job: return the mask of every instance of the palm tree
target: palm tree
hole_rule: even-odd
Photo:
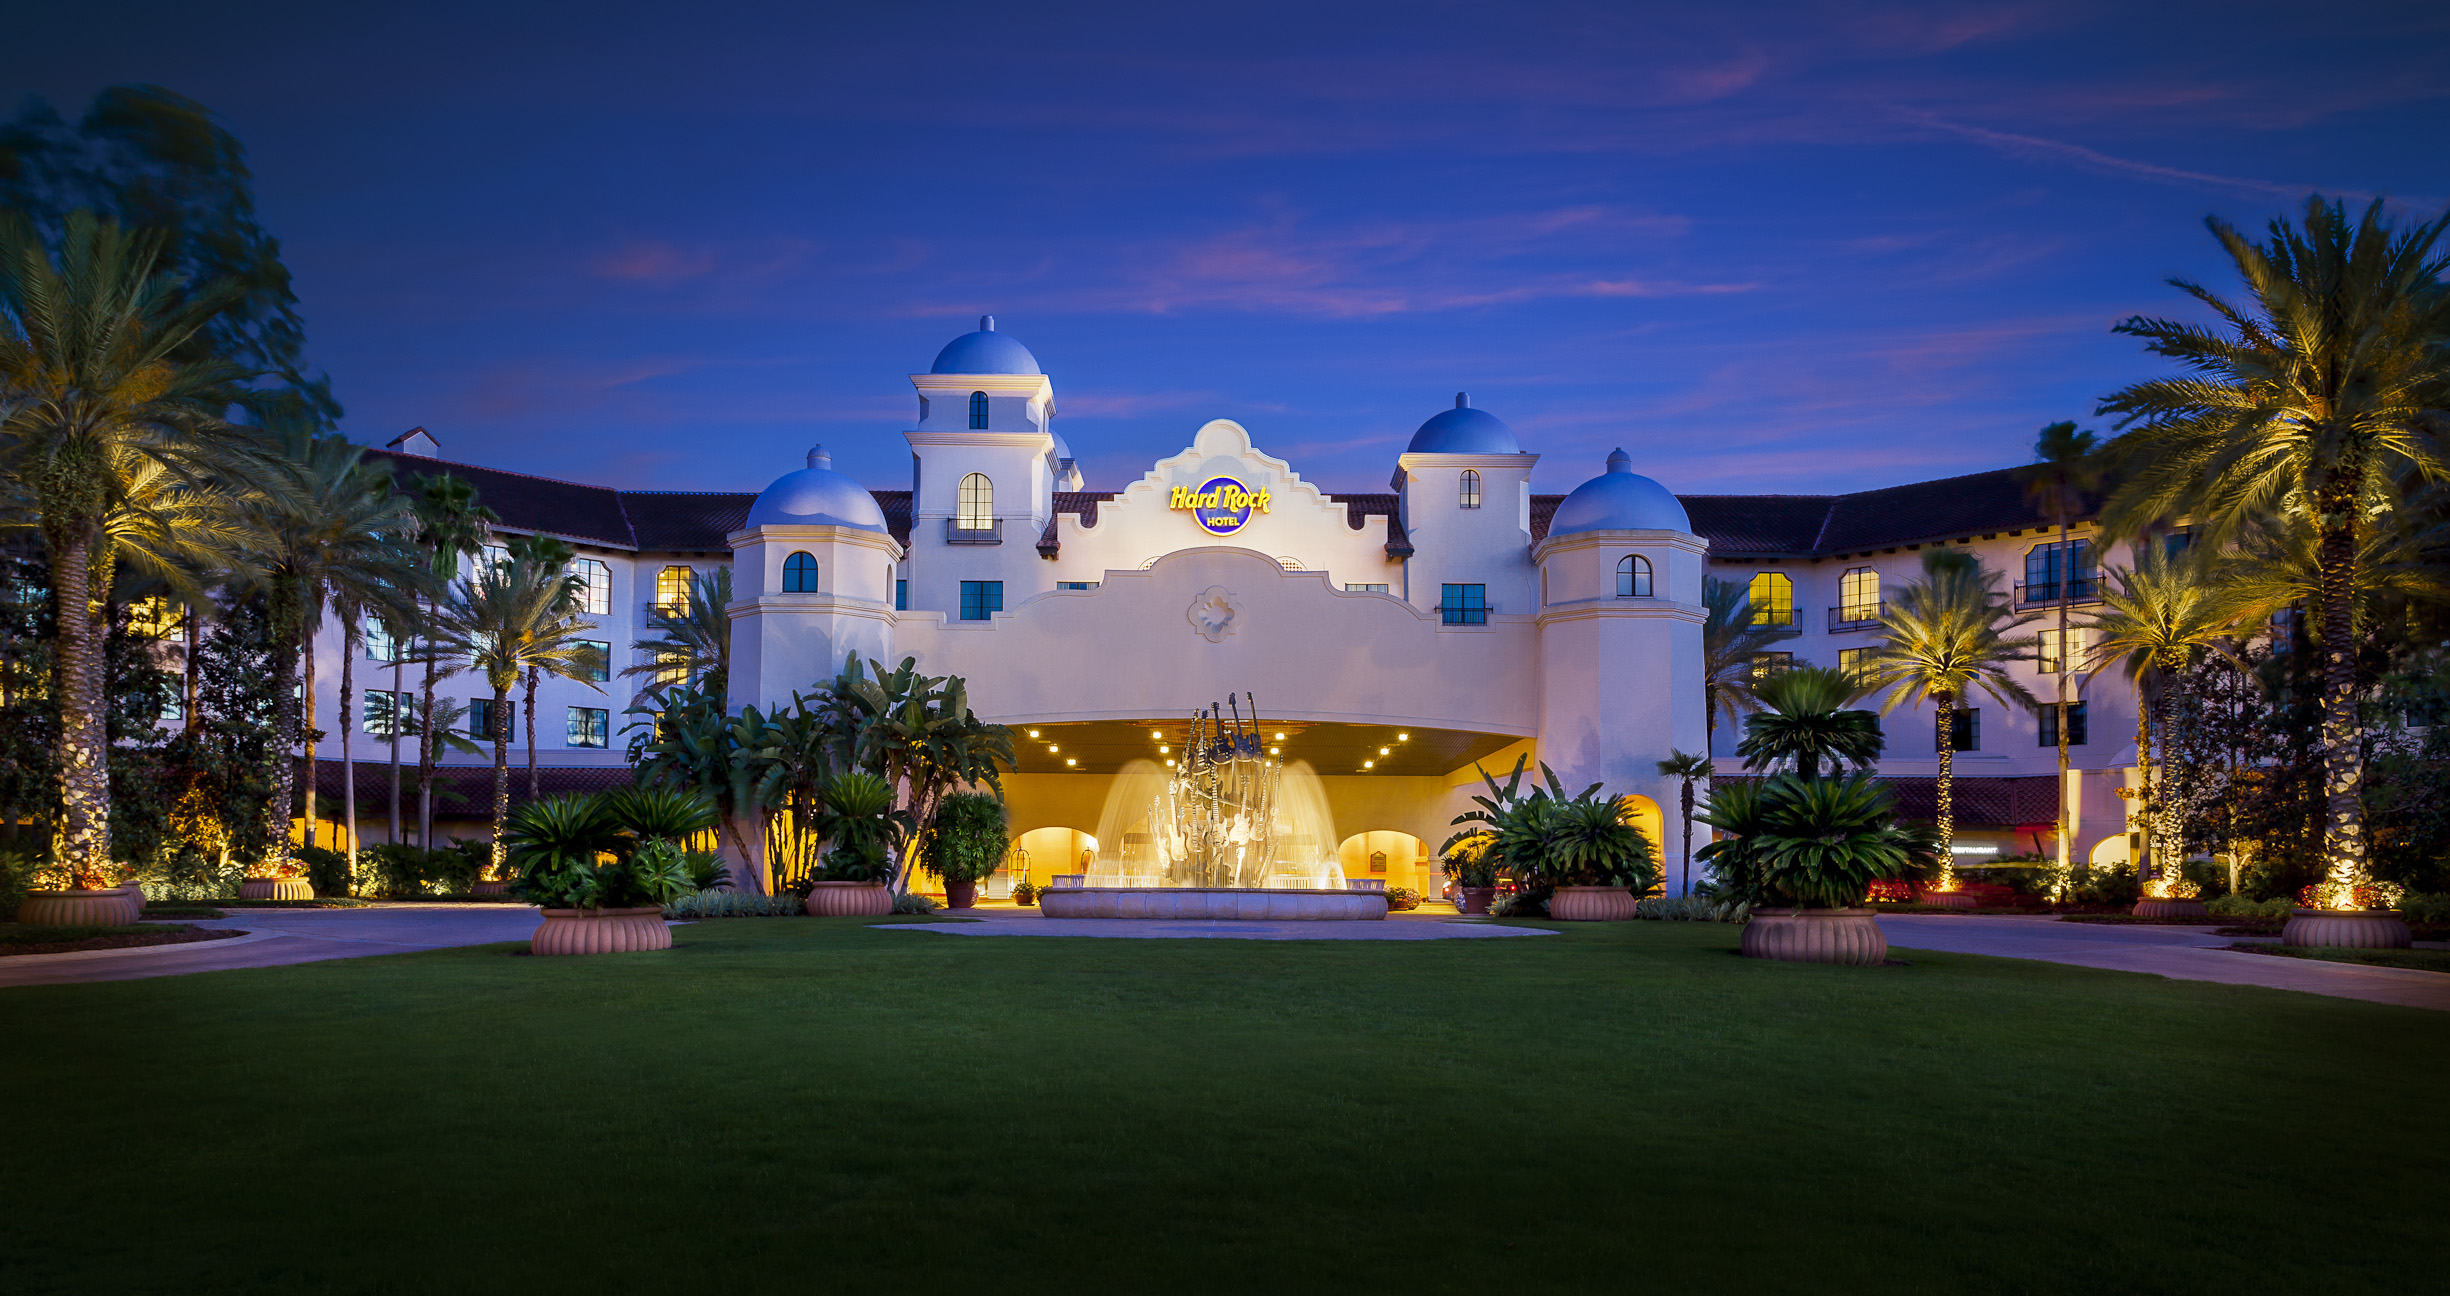
[[[1710,748],[1714,748],[1715,725],[1722,711],[1731,722],[1758,707],[1753,695],[1757,658],[1782,636],[1775,627],[1755,625],[1750,612],[1748,585],[1705,575],[1704,588],[1705,621],[1704,636],[1705,724]]]
[[[54,856],[82,888],[108,884],[110,798],[102,652],[108,596],[119,564],[145,569],[175,567],[128,530],[105,528],[115,513],[142,533],[159,513],[133,504],[129,487],[142,474],[157,473],[173,499],[209,483],[245,483],[254,448],[244,431],[224,420],[246,375],[231,364],[197,356],[199,333],[236,295],[225,283],[185,290],[155,271],[163,240],[156,233],[127,231],[80,209],[66,219],[56,262],[26,221],[0,213],[0,463],[28,494],[48,551],[51,585],[59,612],[54,670],[61,721],[56,750],[61,806]]]
[[[2203,560],[2170,556],[2167,545],[2149,541],[2139,546],[2133,569],[2114,569],[2101,594],[2105,610],[2090,618],[2089,627],[2099,638],[2089,654],[2094,663],[2120,666],[2138,695],[2133,825],[2139,845],[2134,862],[2140,878],[2153,881],[2151,750],[2154,734],[2161,729],[2157,708],[2165,685],[2203,649],[2216,648],[2236,620]],[[2158,880],[2163,886],[2176,879],[2174,866]]]
[[[2035,449],[2036,462],[2021,472],[2029,503],[2054,521],[2060,575],[2054,590],[2059,667],[2054,680],[2056,719],[2057,778],[2056,864],[2052,889],[2053,900],[2063,898],[2071,882],[2073,869],[2069,796],[2070,744],[2068,682],[2075,669],[2068,647],[2070,603],[2075,594],[2069,537],[2069,520],[2083,511],[2090,495],[2100,490],[2106,473],[2097,452],[2097,435],[2089,431],[2079,432],[2075,423],[2061,420],[2040,430]]]
[[[1755,698],[1764,709],[1747,719],[1747,733],[1737,750],[1749,769],[1763,770],[1790,759],[1805,780],[1819,778],[1823,760],[1833,771],[1847,763],[1863,768],[1876,762],[1886,743],[1877,717],[1872,712],[1847,707],[1861,693],[1862,683],[1851,673],[1829,668],[1807,667],[1778,671],[1754,687]]]
[[[891,673],[872,661],[875,675],[870,679],[854,652],[824,694],[831,724],[850,744],[848,767],[876,771],[905,793],[914,825],[929,826],[940,797],[957,786],[986,786],[1001,794],[999,765],[1014,764],[1011,729],[979,719],[967,704],[965,682],[958,676],[930,677],[918,673],[915,658],[907,658]],[[896,890],[903,888],[924,835],[913,835],[896,880]]]
[[[2129,386],[2101,403],[2128,430],[2115,446],[2137,470],[2108,500],[2104,530],[2133,535],[2164,519],[2185,516],[2216,544],[2256,517],[2294,509],[2311,518],[2318,556],[2313,611],[2323,663],[2324,907],[2345,907],[2368,876],[2361,796],[2362,763],[2352,625],[2361,541],[2376,515],[2394,508],[2408,478],[2449,476],[2440,433],[2450,401],[2450,293],[2443,290],[2444,259],[2435,252],[2450,218],[2394,232],[2378,198],[2352,223],[2340,202],[2307,201],[2302,228],[2277,219],[2260,245],[2217,218],[2206,223],[2235,265],[2252,300],[2236,305],[2185,279],[2170,283],[2219,316],[2218,327],[2134,316],[2117,327],[2190,372]]]
[[[603,654],[590,643],[578,640],[576,651],[552,653],[529,661],[524,678],[524,711],[526,719],[526,755],[528,794],[531,800],[540,796],[537,750],[537,693],[542,677],[548,675],[594,685],[593,681],[607,666]],[[541,570],[566,572],[577,555],[570,544],[550,536],[531,536],[512,542],[509,550]]]
[[[420,555],[406,540],[410,523],[405,517],[393,530],[377,534],[378,551],[367,565],[337,574],[329,595],[342,631],[342,675],[338,702],[349,876],[356,878],[359,839],[353,749],[354,663],[364,642],[364,626],[370,614],[387,627],[412,623],[426,574]],[[401,511],[406,512],[406,501],[395,494],[389,474],[374,466],[359,467],[362,488],[368,497],[398,499]],[[395,690],[390,714],[395,749],[400,710]],[[375,581],[371,586],[361,582],[369,575]],[[394,797],[395,841],[397,801]]]
[[[1684,866],[1680,894],[1691,894],[1692,835],[1696,804],[1694,784],[1714,778],[1714,770],[1708,756],[1686,753],[1671,748],[1670,758],[1656,762],[1657,771],[1660,776],[1680,779],[1680,806],[1682,821]]]
[[[649,694],[682,682],[721,699],[727,690],[730,649],[730,627],[727,609],[733,593],[730,568],[721,566],[710,572],[692,573],[685,602],[678,608],[652,607],[646,623],[651,636],[633,641],[632,648],[642,655],[640,661],[620,671],[621,676],[651,675]]]
[[[1862,674],[1867,692],[1887,692],[1883,714],[1903,704],[1928,701],[1935,707],[1938,768],[1936,783],[1937,852],[1940,860],[1939,890],[1953,890],[1953,781],[1954,711],[1959,700],[1978,689],[2009,705],[2035,706],[2031,694],[2007,675],[2006,664],[2025,657],[2035,645],[2031,639],[2011,639],[2007,634],[2035,618],[2013,614],[1997,587],[1998,577],[1962,551],[1932,550],[1924,553],[1924,577],[1907,585],[1882,613],[1885,642],[1874,651]]]
[[[427,579],[439,587],[457,578],[460,557],[479,554],[496,514],[479,503],[474,485],[447,474],[414,478],[412,505],[419,546],[426,552]],[[446,727],[430,722],[436,681],[448,673],[442,669],[434,619],[435,599],[429,595],[426,614],[411,625],[424,670],[418,719],[419,845],[432,849],[432,793],[438,737]],[[393,840],[399,840],[400,780],[398,746],[402,659],[394,657],[394,722],[391,747],[393,822]]]
[[[447,630],[449,650],[465,656],[494,692],[487,727],[494,754],[493,866],[499,870],[505,862],[504,832],[509,810],[508,751],[510,722],[509,693],[532,666],[577,679],[595,659],[595,649],[579,637],[590,629],[577,614],[584,588],[582,579],[567,572],[565,563],[538,563],[532,550],[525,546],[507,559],[483,566],[448,597],[441,619]]]

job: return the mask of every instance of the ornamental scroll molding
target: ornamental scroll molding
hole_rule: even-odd
[[[1186,616],[1192,627],[1211,643],[1219,642],[1236,631],[1240,617],[1240,605],[1234,593],[1221,586],[1211,586],[1197,595],[1187,610]]]

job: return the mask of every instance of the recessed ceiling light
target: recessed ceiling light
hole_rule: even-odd
[[[1269,750],[1271,755],[1280,754],[1281,749],[1278,747],[1271,746]]]
[[[1067,766],[1077,766],[1077,760],[1073,758],[1067,758],[1066,762]]]
[[[1170,752],[1170,746],[1161,744],[1159,749],[1161,754],[1166,754]]]
[[[1055,744],[1049,744],[1048,747],[1050,754],[1055,753],[1059,751],[1059,746]]]
[[[1379,749],[1379,755],[1391,755],[1391,749],[1384,747]]]
[[[1287,736],[1285,733],[1280,732],[1274,735],[1275,740],[1280,742],[1285,740]]]
[[[1408,733],[1399,733],[1398,738],[1399,741],[1408,741],[1409,737]]]
[[[1365,760],[1364,767],[1366,769],[1374,767],[1374,761],[1369,761]]]
[[[1040,737],[1040,731],[1036,729],[1032,729],[1028,731],[1028,736],[1034,739]]]

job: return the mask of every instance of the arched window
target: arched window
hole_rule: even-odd
[[[783,593],[813,593],[818,591],[818,564],[811,554],[804,551],[791,553],[786,559],[783,570]]]
[[[1617,598],[1653,597],[1653,573],[1649,560],[1641,555],[1625,555],[1617,566]]]
[[[1790,577],[1778,572],[1760,572],[1749,583],[1749,599],[1751,610],[1751,625],[1785,627],[1794,625],[1793,591]]]
[[[959,498],[955,525],[958,530],[983,531],[993,528],[993,487],[988,477],[980,473],[970,473],[963,478],[959,488]]]
[[[1863,623],[1877,621],[1881,614],[1880,578],[1876,569],[1861,567],[1846,571],[1841,578],[1841,593],[1840,622]]]
[[[1461,473],[1459,496],[1460,507],[1464,509],[1478,509],[1481,505],[1481,476],[1476,470],[1466,469]]]
[[[974,430],[982,430],[989,428],[989,401],[987,395],[982,391],[971,393],[970,402],[970,428]]]

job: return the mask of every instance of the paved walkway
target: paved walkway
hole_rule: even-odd
[[[1544,929],[1506,926],[1444,914],[1400,913],[1376,921],[1214,921],[1098,919],[1049,919],[1033,908],[981,908],[932,923],[880,925],[879,929],[963,936],[1056,936],[1135,939],[1358,940],[1418,940],[1492,938],[1554,935]]]
[[[372,908],[224,910],[230,916],[220,920],[189,920],[197,927],[244,930],[247,936],[195,944],[0,958],[0,987],[148,978],[236,968],[262,967],[529,939],[539,922],[534,908],[514,905],[428,904],[388,904]]]
[[[2227,950],[2234,938],[2212,935],[2213,928],[2073,923],[2046,917],[1915,915],[1882,915],[1879,921],[1892,947],[2030,959],[2106,969],[2157,974],[2169,978],[2261,986],[2450,1012],[2450,974],[2275,956]]]

